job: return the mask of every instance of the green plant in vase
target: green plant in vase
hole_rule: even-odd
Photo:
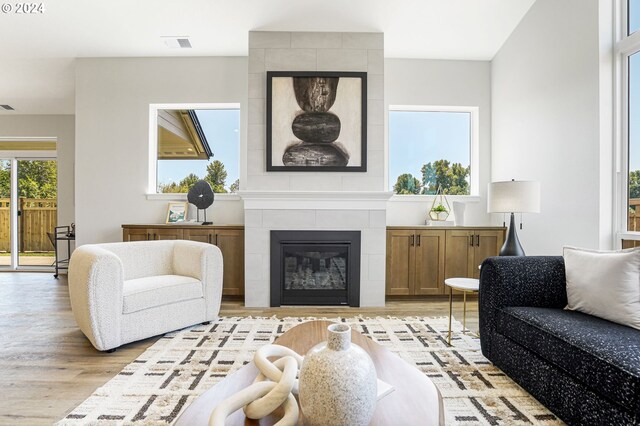
[[[449,215],[450,208],[448,201],[444,195],[441,187],[439,187],[434,198],[433,203],[429,212],[429,216],[431,220],[438,221],[442,221],[446,220]]]

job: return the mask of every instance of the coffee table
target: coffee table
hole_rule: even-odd
[[[444,411],[442,398],[434,383],[421,372],[388,350],[356,331],[352,331],[352,342],[362,347],[372,358],[379,378],[393,386],[395,390],[377,402],[375,413],[370,425],[444,425]],[[255,363],[251,362],[221,381],[197,398],[178,418],[175,425],[180,426],[206,426],[211,412],[217,404],[236,392],[250,385],[258,373]],[[312,347],[318,343],[327,340],[327,327],[332,321],[310,321],[296,326],[283,334],[274,343],[288,347],[301,354],[305,354]],[[225,426],[238,425],[272,425],[280,419],[282,412],[277,411],[268,417],[260,420],[246,419],[242,410],[238,410],[226,419]],[[299,426],[303,424],[302,412],[300,412]]]

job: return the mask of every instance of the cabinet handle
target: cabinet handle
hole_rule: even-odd
[[[208,243],[211,244],[211,234],[208,234]]]
[[[480,247],[478,246],[480,246],[480,237],[479,235],[475,235],[476,241],[476,246]]]
[[[472,246],[474,245],[474,236],[472,235],[469,236],[470,241],[469,245]]]
[[[414,246],[415,244],[415,235],[411,235],[410,242],[410,246]]]
[[[417,244],[415,245],[420,246],[421,244],[421,235],[418,234],[416,238],[417,238]]]
[[[146,235],[146,239],[149,240],[150,240],[150,235],[148,232]]]

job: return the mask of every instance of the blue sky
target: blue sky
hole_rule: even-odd
[[[206,167],[211,161],[219,160],[223,163],[228,174],[225,187],[228,188],[239,176],[239,167],[240,113],[239,109],[225,110],[195,110],[214,156],[209,160],[159,160],[157,169],[158,183],[178,182],[189,174],[194,173],[202,178],[206,175]]]
[[[639,29],[640,29],[640,0],[629,0],[628,3],[629,7],[628,11],[629,25],[629,32],[632,33]]]
[[[448,160],[452,163],[460,163],[465,167],[470,164],[470,113],[464,112],[435,112],[413,111],[389,111],[389,190],[393,190],[393,186],[396,182],[399,175],[409,173],[421,181],[422,175],[420,170],[424,164],[442,159]]]

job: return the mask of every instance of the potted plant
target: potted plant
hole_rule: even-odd
[[[430,218],[433,220],[438,221],[442,221],[446,220],[449,214],[449,212],[446,207],[442,204],[438,204],[438,205],[432,207],[429,213]]]
[[[438,186],[431,208],[428,213],[431,220],[436,221],[443,221],[447,219],[449,215],[450,207],[447,199],[443,192],[442,187]]]

